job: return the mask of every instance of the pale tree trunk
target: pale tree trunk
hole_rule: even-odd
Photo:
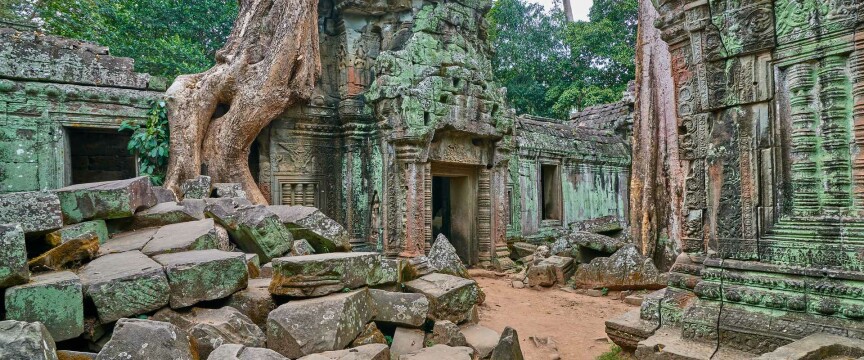
[[[659,16],[651,0],[640,0],[636,66],[636,93],[632,155],[632,167],[630,201],[630,211],[632,235],[641,248],[644,255],[654,259],[656,263],[662,263],[663,249],[657,249],[660,237],[679,239],[684,176],[678,154],[677,123],[675,105],[675,87],[671,71],[671,57],[667,44],[660,38],[660,31],[652,25]]]
[[[240,0],[239,15],[225,45],[216,55],[216,65],[203,73],[179,76],[167,91],[171,152],[165,186],[176,191],[181,183],[203,173],[212,177],[213,181],[240,183],[252,202],[260,204],[268,203],[250,173],[248,158],[250,147],[261,130],[290,106],[310,98],[320,72],[317,0]],[[218,108],[228,110],[222,116],[214,117]]]

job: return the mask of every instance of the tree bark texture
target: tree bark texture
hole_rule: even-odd
[[[261,131],[290,106],[310,98],[320,72],[317,0],[240,0],[240,8],[238,17],[224,47],[216,53],[216,65],[203,73],[179,76],[167,91],[171,151],[165,186],[177,191],[183,181],[202,174],[211,176],[214,182],[229,182],[240,183],[252,202],[262,204],[267,202],[250,171],[248,160],[251,145]]]
[[[684,173],[679,157],[674,84],[671,71],[671,57],[667,44],[661,39],[660,32],[653,25],[659,15],[651,0],[640,0],[636,66],[636,93],[632,155],[632,167],[630,201],[630,220],[633,237],[645,256],[652,258],[659,267],[671,266],[670,257],[673,261],[675,254],[668,254],[666,249],[658,249],[658,244],[663,237],[671,241],[678,241],[680,237]],[[673,243],[678,252],[681,248],[681,243]]]

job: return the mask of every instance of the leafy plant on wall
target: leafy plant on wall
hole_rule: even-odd
[[[165,175],[169,157],[169,129],[166,104],[164,100],[156,100],[151,103],[151,107],[147,115],[147,120],[143,123],[131,120],[124,121],[118,131],[131,131],[132,135],[127,147],[128,151],[137,156],[140,174],[148,176],[154,185],[162,185],[165,179]]]

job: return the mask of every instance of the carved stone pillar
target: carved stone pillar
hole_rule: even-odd
[[[389,204],[398,208],[397,212],[401,217],[401,221],[397,222],[397,226],[401,229],[401,242],[398,256],[408,258],[425,255],[426,241],[426,177],[428,164],[420,162],[419,149],[414,146],[398,146],[396,150],[396,164],[400,178],[401,195],[395,204]]]

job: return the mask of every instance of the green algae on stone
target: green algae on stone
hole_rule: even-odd
[[[202,220],[185,222],[163,226],[154,234],[152,238],[141,250],[145,255],[152,256],[167,253],[172,253],[193,250],[199,250],[214,249],[218,248],[217,232],[213,219],[204,219]]]
[[[70,224],[92,219],[113,219],[131,217],[138,210],[156,205],[156,197],[152,190],[149,177],[143,176],[131,179],[74,185],[55,190],[55,192],[60,199],[64,222]]]
[[[29,268],[27,264],[27,256],[24,232],[20,224],[0,224],[0,289],[19,284],[26,283],[30,276]]]
[[[100,244],[104,244],[107,240],[109,238],[106,224],[104,220],[94,220],[66,226],[60,229],[47,234],[45,237],[46,243],[50,246],[57,246],[70,240],[92,236],[91,234],[95,234],[97,237]]]
[[[112,322],[124,317],[129,317],[146,313],[161,308],[169,303],[169,287],[166,275],[161,265],[138,251],[130,251],[102,256],[92,261],[82,268],[79,273],[84,288],[85,296],[92,300],[102,323]]]
[[[297,206],[274,205],[267,208],[279,216],[279,220],[290,230],[295,238],[306,239],[309,243],[314,248],[316,253],[324,253],[338,251],[350,251],[351,247],[348,234],[342,225],[325,215],[319,210],[313,207]]]
[[[60,200],[56,194],[49,192],[19,192],[0,195],[0,223],[20,223],[22,228],[25,233],[42,233],[61,228],[63,225],[63,220],[61,212]]]
[[[258,254],[261,262],[266,263],[290,251],[293,241],[293,237],[290,231],[279,221],[279,217],[264,206],[242,206],[234,209],[233,205],[215,202],[208,205],[205,210],[205,214],[227,230],[231,238],[243,252]]]
[[[6,319],[30,322],[40,321],[47,328],[56,342],[75,338],[84,332],[84,314],[82,284],[78,276],[69,271],[34,275],[29,283],[8,288],[5,294]]]
[[[246,288],[248,283],[248,273],[245,254],[240,252],[229,252],[217,250],[198,250],[158,255],[153,257],[155,261],[164,266],[170,289],[170,307],[179,308],[190,306],[202,301],[219,299],[224,298],[239,290]]]
[[[365,286],[374,286],[397,282],[397,270],[393,267],[382,268],[381,254],[368,252],[364,253],[356,253],[331,253],[278,258],[273,260],[273,279],[270,286],[270,292],[275,295],[282,295],[294,297],[317,297],[349,289],[354,289]]]
[[[432,273],[415,280],[405,283],[405,288],[410,292],[424,294],[429,301],[429,318],[433,320],[448,320],[458,324],[470,318],[472,310],[475,304],[482,303],[484,295],[475,281],[445,274]]]

